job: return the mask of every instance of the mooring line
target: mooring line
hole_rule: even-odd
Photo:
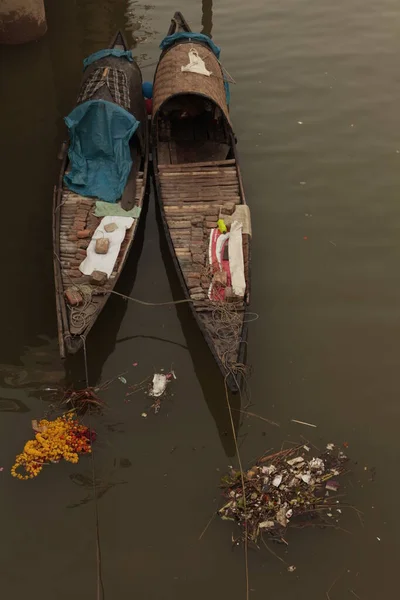
[[[98,502],[96,482],[96,477],[95,458],[93,448],[92,431],[93,433],[92,424],[92,420],[91,407],[89,403],[88,412],[89,410],[89,429],[91,453],[92,475],[93,492],[94,502],[94,511],[96,534],[96,559],[97,581],[97,600],[104,600],[105,596],[104,587],[102,576],[102,564],[101,553],[100,532],[99,519]],[[86,387],[87,389],[89,386],[89,382],[87,356],[86,341],[85,336],[81,336],[83,344]]]
[[[248,540],[247,511],[245,493],[245,488],[244,475],[240,453],[232,414],[232,409],[229,400],[229,396],[227,384],[227,377],[232,376],[238,388],[241,402],[242,398],[242,395],[240,387],[234,373],[232,371],[224,377],[225,394],[230,420],[237,458],[239,466],[241,477],[243,497],[243,505],[245,518],[244,523],[245,527],[244,546],[245,569],[246,585],[246,600],[249,600],[249,593],[250,589],[249,582],[248,555]]]

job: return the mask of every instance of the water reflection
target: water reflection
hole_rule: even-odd
[[[2,278],[4,291],[0,299],[0,324],[3,342],[0,348],[0,363],[18,364],[21,351],[26,344],[35,345],[38,331],[53,335],[55,320],[52,264],[51,213],[50,209],[55,168],[57,111],[56,107],[51,54],[47,35],[40,42],[18,46],[1,47],[0,76],[2,82],[1,99],[3,115],[1,126],[1,137],[4,149],[2,156],[2,223],[10,225],[14,233],[3,231],[2,240]]]
[[[66,135],[66,129],[62,118],[69,113],[74,106],[82,73],[82,62],[84,55],[83,40],[86,35],[80,19],[79,3],[60,3],[50,3],[46,8],[46,14],[48,25],[48,41],[50,46],[53,76],[58,114],[57,124],[59,135],[59,144]]]
[[[93,52],[108,46],[110,41],[118,30],[125,31],[125,19],[124,10],[126,5],[125,0],[103,0],[101,2],[86,0],[78,0],[77,7],[79,18],[79,27],[82,27],[85,34],[82,39],[82,46],[85,56]]]
[[[30,412],[30,408],[23,402],[14,398],[0,397],[0,411],[5,413],[9,412],[22,413]]]
[[[117,335],[128,306],[128,302],[112,294],[87,339],[88,368],[90,385],[96,385],[100,381],[104,364],[110,355],[114,352],[117,341]],[[122,294],[130,296],[136,280],[139,261],[143,250],[144,237],[149,201],[149,193],[147,190],[141,215],[132,250],[128,256],[126,264],[118,282],[117,291]],[[65,362],[67,374],[67,381],[75,387],[84,381],[85,377],[83,351],[78,354],[68,357]]]
[[[77,508],[89,503],[95,499],[94,494],[94,489],[96,489],[96,497],[98,501],[110,490],[116,486],[119,485],[127,484],[128,482],[124,480],[114,482],[110,481],[106,482],[98,478],[93,479],[93,475],[85,475],[81,473],[73,473],[68,476],[74,484],[87,490],[87,492],[82,499],[77,502],[67,505],[67,508]]]
[[[155,7],[149,4],[140,4],[135,0],[128,0],[127,7],[125,14],[126,24],[126,31],[129,32],[130,40],[134,46],[141,43],[148,41],[155,33],[149,23],[151,19],[150,13]]]
[[[64,372],[58,351],[58,343],[56,339],[51,340],[44,336],[38,336],[36,342],[37,345],[25,348],[22,353],[19,360],[22,364],[17,365],[9,364],[0,364],[0,380],[7,386],[14,388],[30,388],[34,387],[43,389],[43,386],[51,384],[58,384],[64,380]]]
[[[203,395],[209,410],[215,422],[222,445],[227,456],[231,457],[235,455],[235,447],[227,404],[224,381],[219,369],[194,319],[188,304],[177,304],[176,310],[193,364],[196,375],[202,389]],[[172,294],[173,300],[182,300],[182,289],[176,273],[165,236],[158,204],[156,204],[156,216],[160,239],[160,249]],[[239,427],[241,402],[240,395],[229,395],[229,401],[233,410],[232,414],[236,433]]]
[[[213,14],[212,7],[213,9],[213,0],[202,0],[202,28],[201,33],[206,35],[212,38],[212,28],[213,24],[212,20]]]

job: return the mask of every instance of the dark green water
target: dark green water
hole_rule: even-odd
[[[126,29],[141,64],[152,64],[172,13],[180,7],[194,28],[206,31],[222,47],[225,66],[238,83],[232,90],[232,117],[239,140],[245,187],[253,218],[253,310],[261,316],[248,335],[253,411],[281,423],[280,429],[247,418],[239,431],[242,459],[249,462],[265,450],[304,435],[318,446],[330,441],[349,442],[349,453],[358,463],[347,489],[349,501],[363,511],[364,528],[354,513],[345,514],[340,524],[351,533],[333,530],[294,530],[288,535],[289,547],[273,549],[297,569],[294,574],[264,550],[249,553],[251,598],[324,600],[332,582],[331,600],[397,598],[398,515],[400,311],[400,141],[398,132],[400,31],[400,8],[396,2],[306,0],[188,1],[180,6],[159,0],[153,5],[114,0],[47,2],[48,35],[36,44],[0,49],[2,176],[2,268],[0,372],[0,472],[1,499],[0,590],[3,598],[57,600],[96,598],[96,549],[93,502],[90,498],[90,461],[49,467],[36,481],[24,483],[10,478],[9,469],[30,433],[30,419],[40,417],[48,406],[49,394],[43,388],[83,378],[82,357],[61,365],[57,348],[51,249],[51,200],[58,167],[56,155],[63,136],[62,118],[73,106],[84,56],[105,46],[117,28]],[[99,492],[100,531],[105,598],[187,599],[245,598],[242,551],[231,552],[232,525],[215,520],[200,543],[197,539],[219,501],[219,476],[234,460],[222,382],[204,343],[185,308],[148,308],[112,298],[88,342],[90,381],[99,383],[125,370],[129,385],[172,365],[178,377],[159,415],[140,418],[149,401],[140,393],[125,404],[126,386],[117,380],[102,394],[108,405],[105,415],[95,421],[99,436],[95,453]],[[167,301],[180,295],[156,220],[152,194],[144,225],[119,289],[144,300]],[[292,418],[317,424],[316,430],[291,423]],[[151,79],[154,65],[143,68],[144,79]],[[371,467],[376,467],[376,480],[371,482]]]

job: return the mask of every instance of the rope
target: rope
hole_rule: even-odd
[[[84,302],[82,306],[70,308],[70,317],[71,323],[75,328],[83,330],[86,329],[96,311],[95,310],[88,314],[87,312],[90,306],[96,307],[92,301],[92,292],[86,288],[90,286],[80,285],[79,290],[83,298]]]
[[[244,546],[245,571],[246,585],[246,600],[249,600],[249,593],[250,589],[249,580],[248,557],[248,537],[247,516],[247,512],[245,492],[245,486],[243,468],[236,435],[232,413],[232,409],[229,401],[229,397],[227,385],[227,378],[230,374],[234,379],[239,390],[241,401],[242,397],[241,391],[234,373],[232,371],[224,378],[225,393],[226,401],[228,409],[233,438],[241,476],[242,489],[243,495],[243,505],[245,518],[244,523],[245,527]]]
[[[97,293],[108,294],[114,294],[123,298],[145,306],[159,306],[176,305],[186,303],[192,303],[196,301],[192,299],[183,299],[175,301],[159,302],[153,302],[145,301],[129,296],[125,295],[114,290],[103,290],[100,288],[94,288]],[[244,323],[250,323],[255,321],[259,319],[258,313],[246,311],[246,317],[251,317],[253,318],[243,320]],[[217,310],[222,310],[224,303],[212,302],[210,301],[211,310],[214,312]],[[225,308],[225,312],[236,315],[237,311]],[[73,284],[78,288],[79,288],[79,284]]]
[[[94,516],[96,532],[96,558],[97,580],[97,589],[96,600],[104,600],[105,596],[102,575],[102,567],[101,552],[99,520],[98,501],[96,482],[95,458],[93,450],[92,437],[92,430],[91,407],[89,403],[88,411],[89,413],[89,430],[91,450],[92,478],[94,503]],[[83,343],[84,361],[85,373],[86,387],[89,387],[88,365],[87,360],[87,353],[85,336],[80,336]]]
[[[87,327],[91,319],[96,311],[86,316],[83,311],[87,309],[92,305],[95,306],[92,300],[92,294],[85,290],[88,286],[76,284],[70,276],[62,267],[60,258],[57,252],[53,250],[53,254],[59,263],[61,282],[62,280],[62,274],[68,279],[71,284],[71,286],[78,290],[83,296],[84,300],[84,307],[69,307],[71,322],[75,327],[79,327],[83,330]],[[70,338],[72,337],[70,333],[64,333],[64,339]],[[81,339],[85,340],[86,338],[84,335],[80,335]],[[86,377],[88,378],[86,372]]]
[[[129,296],[123,294],[112,290],[103,290],[100,288],[94,288],[97,293],[103,293],[104,295],[109,294],[114,294],[123,298],[127,300],[130,300],[136,303],[147,306],[163,306],[195,302],[191,299],[183,299],[175,301],[161,302],[149,302],[145,301]]]

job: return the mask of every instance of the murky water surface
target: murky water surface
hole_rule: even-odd
[[[245,419],[238,433],[243,461],[250,461],[266,449],[306,437],[320,447],[329,441],[348,442],[350,454],[358,463],[347,487],[349,501],[363,511],[364,527],[352,511],[340,522],[345,531],[305,529],[288,534],[289,547],[274,550],[297,569],[294,574],[265,550],[249,552],[251,598],[323,600],[332,583],[331,600],[358,598],[371,600],[397,597],[398,518],[400,303],[400,141],[398,129],[399,96],[400,8],[396,1],[260,0],[188,0],[180,7],[194,28],[207,32],[222,47],[224,64],[238,83],[232,88],[232,116],[239,139],[244,181],[254,223],[252,308],[261,318],[250,328],[249,349],[253,411],[281,423],[280,429],[254,419]],[[25,483],[11,479],[8,468],[30,434],[30,421],[47,411],[52,395],[45,388],[83,380],[82,356],[62,366],[58,357],[52,276],[51,215],[52,192],[58,168],[56,155],[64,134],[62,118],[73,106],[84,56],[105,46],[117,28],[126,30],[146,79],[152,78],[159,42],[177,5],[159,0],[151,5],[120,0],[47,2],[48,36],[34,45],[0,49],[2,172],[2,268],[0,374],[0,458],[1,514],[0,587],[3,598],[57,600],[96,598],[96,545],[90,461],[49,467],[36,481]],[[235,459],[221,378],[185,307],[147,308],[113,297],[88,341],[90,381],[100,383],[125,370],[128,385],[116,380],[103,394],[109,408],[95,423],[99,433],[95,456],[105,597],[161,599],[245,598],[243,553],[231,550],[232,525],[215,520],[200,543],[197,539],[219,501],[218,485],[221,474]],[[119,290],[149,301],[167,301],[181,296],[156,218],[152,194],[145,221]],[[142,392],[125,401],[126,387],[172,365],[178,377],[158,416],[141,417],[149,401]],[[317,424],[316,430],[291,423],[292,418]],[[376,467],[376,481],[370,481],[371,467]]]

